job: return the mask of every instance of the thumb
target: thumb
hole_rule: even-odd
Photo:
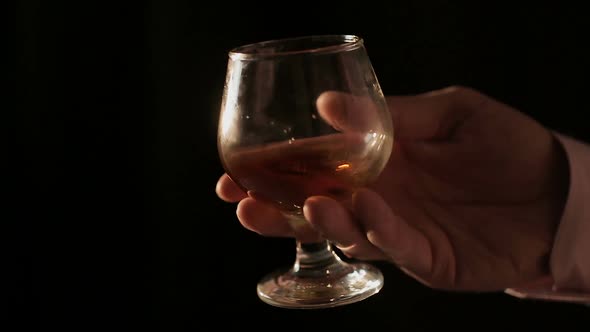
[[[393,96],[387,97],[388,105],[392,113],[395,132],[395,138],[401,141],[438,141],[451,139],[455,132],[468,117],[475,111],[482,108],[488,99],[481,94],[469,88],[461,87],[451,87],[413,96]]]
[[[328,91],[321,94],[316,101],[316,105],[319,115],[329,124],[335,129],[341,132],[355,132],[382,131],[382,120],[381,116],[388,116],[386,111],[386,105],[377,99],[373,99],[367,96],[356,96],[348,93],[333,91]]]

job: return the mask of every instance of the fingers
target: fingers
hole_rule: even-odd
[[[387,97],[387,101],[393,117],[396,138],[402,140],[440,140],[449,139],[460,125],[473,113],[484,107],[490,99],[471,89],[462,87],[450,87],[414,96],[397,96]]]
[[[223,174],[218,181],[216,185],[216,194],[223,200],[227,202],[237,202],[247,197],[247,195],[227,174]]]
[[[245,198],[240,201],[237,207],[236,214],[241,224],[247,229],[265,236],[280,237],[288,237],[294,235],[292,228],[290,227],[286,217],[273,207],[258,201],[252,198]]]
[[[292,218],[287,217],[274,207],[269,204],[264,202],[264,199],[257,197],[254,192],[250,192],[250,195],[246,194],[227,174],[223,174],[217,182],[216,191],[217,195],[226,202],[239,202],[237,208],[236,213],[239,221],[245,228],[265,236],[278,237],[294,237],[303,242],[317,242],[322,240],[318,233],[307,223],[299,221],[297,222]]]
[[[239,202],[236,213],[240,222],[245,228],[264,236],[277,237],[295,237],[300,241],[306,243],[319,242],[323,240],[320,234],[308,223],[298,217],[287,216],[272,206],[268,204],[250,197],[248,197]]]
[[[379,107],[372,98],[355,96],[347,93],[332,91],[321,94],[317,99],[316,104],[319,115],[335,129],[342,132],[348,132],[355,131],[366,132],[371,130],[378,131],[382,128],[382,122],[379,117],[380,116]],[[381,106],[386,108],[386,105]]]
[[[397,264],[403,268],[419,276],[427,276],[431,273],[432,267],[432,258],[431,245],[427,237],[422,233],[410,225],[403,219],[393,213],[385,201],[377,194],[367,189],[363,189],[356,192],[353,198],[353,210],[365,231],[368,241],[374,246],[379,248],[393,260]]]
[[[333,199],[325,197],[315,196],[306,200],[303,210],[306,218],[324,237],[329,239],[344,253],[348,256],[363,259],[387,259],[383,252],[371,244],[366,237],[365,234],[347,210]]]
[[[354,194],[352,211],[355,217],[340,204],[330,198],[322,197],[312,197],[307,200],[304,207],[304,213],[307,220],[326,238],[332,241],[347,255],[361,259],[386,259],[391,260],[408,272],[417,277],[422,276],[428,278],[433,266],[432,260],[431,245],[425,235],[394,214],[384,200],[377,194],[367,189],[363,189]]]

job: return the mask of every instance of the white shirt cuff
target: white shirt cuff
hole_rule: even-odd
[[[561,134],[556,134],[557,139],[562,145],[568,158],[570,175],[570,185],[566,204],[555,237],[550,259],[550,271],[557,289],[563,289],[590,292],[590,146],[581,142]]]

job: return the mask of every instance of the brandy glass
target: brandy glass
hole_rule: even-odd
[[[352,35],[318,35],[266,41],[238,47],[230,51],[218,128],[218,151],[223,166],[230,178],[252,197],[276,207],[285,215],[296,234],[303,234],[309,226],[301,211],[307,197],[318,195],[329,196],[349,206],[355,189],[369,184],[376,179],[388,161],[393,143],[393,125],[383,94],[365,48],[362,38]],[[296,235],[295,260],[292,265],[268,274],[257,284],[257,295],[267,304],[285,308],[327,308],[357,302],[377,293],[383,286],[383,274],[375,267],[367,263],[342,260],[329,241],[320,238],[313,242],[300,240]]]

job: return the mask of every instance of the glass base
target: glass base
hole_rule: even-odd
[[[324,274],[317,276],[302,276],[291,269],[287,271],[277,271],[266,276],[258,283],[257,292],[260,299],[268,304],[281,308],[306,309],[329,308],[349,304],[363,300],[379,292],[383,285],[383,275],[377,268],[365,263],[341,263],[337,272],[327,268]]]

